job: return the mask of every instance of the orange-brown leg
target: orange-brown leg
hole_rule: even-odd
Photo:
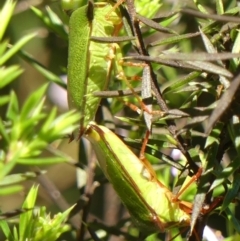
[[[197,173],[193,176],[191,178],[187,184],[180,190],[174,198],[173,201],[177,201],[184,191],[194,182],[201,176],[202,172],[202,168],[200,167]]]

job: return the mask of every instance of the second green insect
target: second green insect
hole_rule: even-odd
[[[68,68],[68,97],[69,107],[78,109],[81,115],[80,128],[80,132],[78,138],[83,134],[86,127],[90,121],[94,120],[96,112],[100,102],[100,98],[92,96],[92,93],[105,90],[107,88],[113,65],[113,60],[115,56],[115,44],[94,42],[90,40],[91,36],[108,38],[116,35],[121,27],[121,19],[117,11],[110,11],[113,9],[111,4],[105,2],[93,4],[90,0],[87,5],[80,7],[73,12],[70,18],[69,25],[69,45]]]

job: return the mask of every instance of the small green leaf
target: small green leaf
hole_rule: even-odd
[[[213,190],[218,186],[225,182],[229,177],[231,175],[238,169],[240,165],[239,161],[239,157],[237,157],[239,156],[235,157],[229,165],[223,169],[221,173],[216,179],[213,183],[209,191]]]
[[[224,198],[223,203],[221,207],[221,212],[223,212],[228,206],[229,208],[230,203],[235,199],[239,191],[240,183],[240,174],[238,173],[237,172],[234,176],[233,181],[227,192],[227,193]]]
[[[19,66],[13,65],[7,68],[3,68],[5,67],[0,68],[0,88],[2,88],[9,84],[10,83],[15,79],[20,76],[23,72],[23,71]]]
[[[6,30],[8,24],[13,13],[15,6],[16,2],[15,2],[11,0],[7,0],[4,5],[2,9],[1,8],[0,17],[0,24],[1,22],[0,29],[0,39],[1,41],[3,37]]]
[[[232,213],[228,207],[225,209],[225,211],[227,215],[228,220],[229,220],[234,227],[234,228],[240,235],[240,224],[239,220],[236,219],[234,214]]]
[[[5,95],[1,96],[0,101],[0,106],[2,106],[8,103],[9,103],[10,99],[11,98],[7,95],[3,96]]]
[[[156,41],[155,41],[149,44],[149,46],[153,47],[154,46],[159,46],[167,44],[174,44],[186,39],[188,39],[192,37],[199,36],[199,32],[196,33],[191,33],[179,35],[166,38],[163,39],[159,41],[160,40]]]
[[[1,188],[6,185],[9,185],[17,183],[31,179],[36,178],[38,175],[43,174],[46,172],[42,171],[38,173],[34,172],[30,172],[15,174],[11,174],[5,177],[1,180],[0,179],[0,184]]]
[[[224,14],[224,6],[222,0],[216,0],[216,6],[217,14],[222,15],[220,14]]]
[[[13,120],[13,123],[17,121],[18,119],[19,110],[18,101],[16,94],[12,91],[11,90],[10,97],[10,102],[8,106],[8,109],[6,115],[7,119],[11,120],[12,122]]]
[[[30,238],[34,232],[34,224],[35,224],[33,216],[33,211],[29,211],[24,213],[23,212],[20,216],[20,219],[19,224],[20,222],[19,231],[19,241],[23,241]],[[32,186],[22,206],[23,209],[32,209],[35,205],[36,200],[38,191],[38,187],[36,186]]]
[[[5,54],[1,56],[0,61],[0,66],[2,65],[18,52],[18,51],[22,49],[22,47],[32,39],[37,36],[35,35],[37,34],[30,34],[28,35],[27,35],[23,37],[8,50]]]
[[[182,87],[189,83],[191,81],[198,77],[200,74],[200,72],[192,72],[186,76],[183,77],[175,81],[171,82],[170,83],[163,91],[163,94],[168,94],[174,92],[179,89],[182,89]]]
[[[31,10],[35,13],[37,17],[41,19],[46,26],[51,30],[56,33],[63,39],[67,40],[68,39],[68,35],[66,31],[66,29],[63,24],[59,17],[48,7],[47,9],[46,7],[47,13],[47,14],[34,7],[31,7]]]
[[[19,53],[23,59],[29,63],[36,69],[47,79],[52,82],[53,82],[62,87],[65,89],[67,88],[66,83],[65,84],[61,78],[50,71],[35,59],[27,53],[24,51],[20,51]]]
[[[27,165],[51,165],[60,163],[69,162],[73,160],[71,159],[66,159],[66,157],[48,157],[46,158],[22,158],[18,160],[19,165],[20,164]]]
[[[5,187],[1,187],[0,192],[0,196],[6,196],[21,192],[22,190],[23,192],[24,187],[21,185],[10,185],[12,186]]]
[[[8,224],[5,220],[0,220],[0,228],[3,232],[8,241],[15,241],[13,235],[12,236],[11,231]]]
[[[35,115],[39,115],[41,112],[43,107],[44,101],[44,95],[48,86],[48,84],[46,84],[44,85],[30,95],[25,102],[22,108],[20,118],[21,121],[24,121],[34,116]]]

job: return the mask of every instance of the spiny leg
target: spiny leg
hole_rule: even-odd
[[[134,105],[128,102],[125,102],[125,106],[126,105],[134,111],[135,111],[139,114],[143,113],[144,118],[147,128],[147,129],[144,140],[142,144],[141,150],[139,155],[140,159],[144,159],[145,157],[145,152],[146,146],[148,142],[150,134],[151,134],[152,122],[153,116],[163,116],[165,112],[159,111],[153,111],[152,108],[152,96],[150,74],[149,66],[145,64],[141,64],[137,63],[132,65],[139,67],[143,67],[143,71],[141,89],[141,98],[136,94],[131,85],[126,77],[124,79],[126,82],[128,86],[133,92],[134,95],[137,99],[140,104],[141,108],[141,109]]]
[[[163,116],[165,113],[159,110],[152,110],[152,97],[150,77],[149,70],[148,66],[144,64],[134,63],[128,63],[128,65],[138,67],[144,68],[143,71],[141,89],[141,97],[135,92],[127,77],[122,73],[124,73],[122,70],[120,77],[121,75],[121,78],[126,84],[136,98],[141,108],[129,102],[125,101],[123,101],[125,105],[129,107],[131,109],[139,114],[143,114],[144,119],[147,127],[147,129],[143,143],[141,149],[139,157],[143,160],[145,157],[145,151],[148,140],[151,133],[152,123],[153,116]],[[118,74],[118,78],[120,78],[119,76]]]

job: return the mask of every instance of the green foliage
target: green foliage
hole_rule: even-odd
[[[13,89],[9,94],[1,95],[0,105],[6,109],[0,120],[0,135],[1,139],[0,158],[0,196],[13,194],[23,190],[24,181],[31,179],[36,179],[37,176],[46,173],[43,171],[36,172],[30,171],[14,173],[13,169],[20,165],[34,166],[39,165],[47,165],[73,161],[65,154],[53,149],[49,155],[42,155],[54,142],[65,137],[77,127],[77,123],[80,115],[72,111],[59,115],[56,108],[46,109],[45,97],[48,84],[44,84],[38,89],[29,95],[21,106],[19,103],[18,97]],[[10,241],[29,240],[55,240],[63,233],[69,230],[69,226],[64,224],[71,209],[59,214],[52,218],[47,213],[45,207],[40,207],[38,211],[34,210],[35,203],[37,196],[37,188],[33,187],[30,191],[22,207],[23,213],[20,215],[19,226],[12,227],[7,221],[1,218],[0,225],[5,238]],[[0,87],[3,91],[7,87],[23,73],[23,69],[18,65],[9,65],[9,60],[21,51],[24,45],[28,44],[37,35],[31,33],[26,35],[12,45],[10,45],[10,40],[4,37],[7,28],[16,4],[12,0],[7,0],[0,12],[1,25],[0,30]],[[2,214],[1,217],[8,217],[9,214]],[[30,62],[36,63],[30,59]]]
[[[46,211],[46,208],[43,206],[38,209],[34,210],[36,200],[38,191],[37,187],[33,186],[30,190],[22,206],[23,213],[19,217],[19,228],[15,227],[13,228],[13,232],[11,232],[10,228],[5,220],[0,220],[0,226],[6,237],[10,241],[25,241],[23,240],[41,241],[45,240],[51,241],[55,241],[62,233],[67,232],[71,227],[65,223],[70,212],[72,208],[68,209],[63,213],[59,213],[52,218]]]

